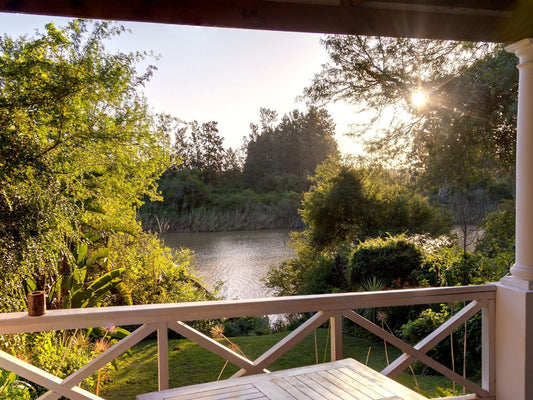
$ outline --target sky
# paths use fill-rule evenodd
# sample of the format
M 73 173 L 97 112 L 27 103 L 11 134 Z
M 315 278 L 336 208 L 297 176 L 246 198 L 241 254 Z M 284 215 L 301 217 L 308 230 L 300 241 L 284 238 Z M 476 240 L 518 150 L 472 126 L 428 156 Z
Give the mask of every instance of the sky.
M 217 121 L 220 135 L 224 137 L 224 146 L 236 148 L 241 145 L 243 137 L 249 135 L 249 123 L 258 122 L 260 106 L 274 109 L 281 116 L 296 108 L 305 109 L 305 103 L 296 99 L 328 59 L 327 54 L 320 44 L 320 34 L 313 34 L 196 27 L 160 24 L 123 22 L 124 27 L 132 31 L 113 39 L 106 46 L 112 51 L 152 51 L 159 59 L 148 60 L 158 68 L 144 90 L 149 103 L 155 112 L 165 112 L 186 121 L 196 120 L 200 122 Z M 52 21 L 59 27 L 66 25 L 69 19 L 64 18 L 17 14 L 0 13 L 0 33 L 14 37 L 34 34 L 37 29 L 43 31 L 45 24 Z M 359 146 L 344 135 L 356 118 L 347 104 L 338 103 L 327 106 L 336 124 L 336 137 L 341 151 L 348 154 L 359 152 Z

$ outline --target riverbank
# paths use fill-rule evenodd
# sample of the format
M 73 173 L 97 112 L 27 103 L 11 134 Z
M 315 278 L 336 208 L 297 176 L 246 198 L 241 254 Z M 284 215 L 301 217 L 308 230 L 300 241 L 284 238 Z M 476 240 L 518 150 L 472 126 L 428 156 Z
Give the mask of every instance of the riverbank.
M 272 205 L 259 205 L 238 210 L 210 209 L 202 208 L 194 209 L 185 213 L 174 213 L 166 212 L 158 214 L 141 214 L 143 229 L 164 233 L 171 232 L 175 233 L 184 232 L 216 232 L 250 230 L 279 229 L 301 229 L 303 224 L 297 212 L 297 204 L 274 204 Z

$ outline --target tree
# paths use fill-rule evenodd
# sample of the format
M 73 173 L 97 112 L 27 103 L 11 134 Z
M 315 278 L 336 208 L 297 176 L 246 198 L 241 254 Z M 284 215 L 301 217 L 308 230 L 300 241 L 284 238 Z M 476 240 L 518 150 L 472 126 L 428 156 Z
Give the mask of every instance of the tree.
M 184 167 L 191 168 L 197 168 L 201 173 L 203 180 L 209 183 L 213 181 L 222 171 L 224 164 L 225 154 L 225 150 L 223 146 L 223 138 L 219 136 L 217 122 L 212 121 L 199 125 L 197 121 L 193 121 L 190 125 L 191 129 L 190 134 L 190 141 L 187 148 L 186 157 Z
M 360 110 L 371 111 L 376 119 L 393 109 L 397 114 L 390 120 L 390 127 L 379 135 L 368 135 L 369 125 L 360 127 L 354 134 L 365 142 L 369 153 L 387 160 L 394 157 L 410 167 L 422 190 L 434 194 L 451 209 L 466 238 L 469 227 L 480 222 L 485 212 L 494 208 L 500 200 L 513 195 L 512 183 L 507 193 L 496 193 L 495 187 L 501 187 L 501 181 L 514 182 L 516 107 L 518 76 L 515 56 L 505 52 L 501 46 L 427 40 L 351 37 L 332 35 L 322 40 L 332 59 L 315 78 L 312 85 L 304 91 L 310 102 L 343 99 L 360 106 Z M 413 101 L 413 93 L 426 94 L 426 104 L 416 107 Z
M 372 117 L 371 122 L 363 124 L 356 129 L 354 134 L 357 138 L 368 141 L 368 146 L 375 150 L 379 149 L 385 156 L 396 155 L 410 148 L 411 142 L 404 137 L 421 121 L 416 106 L 413 102 L 413 93 L 420 90 L 434 95 L 443 84 L 479 59 L 491 49 L 493 45 L 445 41 L 399 38 L 328 35 L 321 41 L 330 57 L 330 62 L 324 65 L 322 71 L 316 74 L 311 85 L 304 90 L 304 96 L 312 104 L 321 104 L 328 101 L 344 100 L 354 105 L 356 111 L 369 113 Z M 391 127 L 384 132 L 384 137 L 377 140 L 365 137 L 370 128 L 376 128 L 375 122 L 390 114 L 387 122 Z
M 87 237 L 102 238 L 94 246 L 105 246 L 106 238 L 118 231 L 134 234 L 141 230 L 135 214 L 143 198 L 157 197 L 156 180 L 170 162 L 169 141 L 164 125 L 150 114 L 146 101 L 138 89 L 151 77 L 153 68 L 149 67 L 144 74 L 138 75 L 136 63 L 144 58 L 143 54 L 108 53 L 103 42 L 123 32 L 123 28 L 108 22 L 91 23 L 78 20 L 70 23 L 62 30 L 49 23 L 44 31 L 32 39 L 25 37 L 15 39 L 5 36 L 0 39 L 0 260 L 2 267 L 2 279 L 8 291 L 17 292 L 17 284 L 27 276 L 33 276 L 42 289 L 55 280 L 63 254 L 71 253 L 78 243 Z M 7 304 L 3 308 L 16 309 L 18 304 Z M 20 293 L 11 293 L 15 299 Z
M 261 126 L 251 124 L 252 131 L 250 135 L 247 147 L 247 155 L 243 170 L 245 186 L 265 190 L 277 189 L 276 180 L 286 183 L 287 180 L 279 177 L 292 177 L 298 187 L 292 189 L 298 191 L 306 188 L 305 179 L 312 174 L 318 164 L 330 156 L 338 156 L 337 144 L 334 139 L 334 125 L 326 110 L 312 107 L 305 113 L 295 110 L 282 118 L 276 126 L 277 113 L 271 110 L 265 109 L 260 109 Z
M 314 180 L 315 184 L 310 191 L 305 194 L 300 213 L 307 226 L 305 233 L 309 240 L 309 246 L 316 251 L 333 250 L 344 243 L 352 243 L 389 234 L 428 234 L 435 237 L 449 232 L 451 221 L 445 212 L 438 207 L 432 206 L 427 198 L 422 196 L 407 186 L 396 183 L 387 183 L 386 171 L 358 168 L 331 162 L 320 165 Z

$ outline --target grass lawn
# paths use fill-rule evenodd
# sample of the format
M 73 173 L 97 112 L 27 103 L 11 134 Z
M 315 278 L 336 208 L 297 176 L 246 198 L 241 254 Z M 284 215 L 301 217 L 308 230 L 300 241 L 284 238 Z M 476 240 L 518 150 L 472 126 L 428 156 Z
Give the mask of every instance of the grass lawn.
M 100 392 L 101 397 L 111 400 L 135 399 L 135 395 L 157 390 L 157 341 L 143 341 L 119 358 L 118 370 L 110 369 L 105 383 Z M 190 341 L 181 339 L 179 340 L 169 340 L 169 364 L 170 388 L 216 380 L 226 361 Z M 343 335 L 343 349 L 344 357 L 351 357 L 365 364 L 369 348 L 371 348 L 368 366 L 380 370 L 387 364 L 383 344 Z M 312 364 L 316 363 L 315 336 L 311 334 L 268 368 L 271 371 Z M 252 336 L 231 338 L 251 360 L 255 359 L 286 336 L 290 332 L 283 332 L 261 336 Z M 422 394 L 436 397 L 435 388 L 451 389 L 451 381 L 441 376 L 416 376 Z M 326 352 L 327 329 L 317 329 L 317 338 L 318 358 L 320 362 L 329 360 L 329 347 Z M 222 379 L 228 378 L 239 369 L 229 363 L 222 374 Z M 397 380 L 410 387 L 414 387 L 413 377 L 409 375 L 400 375 Z M 399 355 L 400 351 L 388 344 L 389 357 L 391 361 Z

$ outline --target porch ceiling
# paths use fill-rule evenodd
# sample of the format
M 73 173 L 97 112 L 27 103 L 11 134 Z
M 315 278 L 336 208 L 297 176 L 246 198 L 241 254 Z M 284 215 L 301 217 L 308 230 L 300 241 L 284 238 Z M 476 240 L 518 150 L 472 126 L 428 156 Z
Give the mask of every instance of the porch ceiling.
M 369 0 L 0 0 L 0 11 L 62 16 L 207 26 L 307 32 L 356 34 L 478 41 L 510 42 L 533 35 L 533 3 L 529 0 L 392 0 L 387 1 Z

